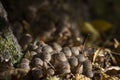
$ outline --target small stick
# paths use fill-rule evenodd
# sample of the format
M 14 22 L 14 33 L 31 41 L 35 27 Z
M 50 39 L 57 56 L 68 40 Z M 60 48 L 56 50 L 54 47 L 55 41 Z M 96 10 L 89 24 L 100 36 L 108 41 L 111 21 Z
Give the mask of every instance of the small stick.
M 89 36 L 91 35 L 89 34 L 87 34 L 84 39 L 82 44 L 83 44 L 82 50 L 82 54 L 84 54 L 84 51 L 86 44 L 87 41 Z

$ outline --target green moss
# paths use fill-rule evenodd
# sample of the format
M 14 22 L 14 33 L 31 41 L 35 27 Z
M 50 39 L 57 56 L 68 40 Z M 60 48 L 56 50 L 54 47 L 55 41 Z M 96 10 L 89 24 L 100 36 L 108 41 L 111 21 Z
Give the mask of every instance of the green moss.
M 6 29 L 2 34 L 0 37 L 0 55 L 3 59 L 4 60 L 12 60 L 12 62 L 13 64 L 19 61 L 22 56 L 22 55 L 20 47 L 17 42 L 16 39 L 12 33 L 13 32 L 9 29 Z

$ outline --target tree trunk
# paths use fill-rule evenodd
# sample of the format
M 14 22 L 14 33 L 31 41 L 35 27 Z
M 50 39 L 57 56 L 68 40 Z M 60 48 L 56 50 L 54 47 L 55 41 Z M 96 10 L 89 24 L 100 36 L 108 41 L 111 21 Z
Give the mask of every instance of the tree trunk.
M 13 34 L 13 33 L 10 26 L 8 21 L 7 18 L 7 14 L 4 8 L 3 7 L 1 1 L 0 4 L 0 60 L 1 62 L 6 61 L 4 62 L 11 61 L 13 64 L 18 62 L 22 56 L 21 48 L 20 47 L 17 41 L 17 40 Z

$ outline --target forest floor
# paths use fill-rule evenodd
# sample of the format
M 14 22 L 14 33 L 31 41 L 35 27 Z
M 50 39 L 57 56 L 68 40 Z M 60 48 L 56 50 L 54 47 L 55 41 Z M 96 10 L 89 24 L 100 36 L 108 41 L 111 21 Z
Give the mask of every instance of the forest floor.
M 21 46 L 23 55 L 21 60 L 18 63 L 12 64 L 8 62 L 0 62 L 0 80 L 120 80 L 120 50 L 119 33 L 119 29 L 118 24 L 114 25 L 111 20 L 104 19 L 98 18 L 94 19 L 92 15 L 94 14 L 93 12 L 89 12 L 88 7 L 90 7 L 83 2 L 82 1 L 77 4 L 77 2 L 72 4 L 72 1 L 64 2 L 63 0 L 59 1 L 59 0 L 52 2 L 48 1 L 48 0 L 41 2 L 41 0 L 37 2 L 29 1 L 22 2 L 21 0 L 18 0 L 18 2 L 14 1 L 8 1 L 4 0 L 6 1 L 2 1 L 3 5 L 6 10 L 8 14 L 8 20 L 12 30 L 13 30 L 13 33 L 17 39 L 20 46 Z M 81 4 L 80 6 L 78 5 Z

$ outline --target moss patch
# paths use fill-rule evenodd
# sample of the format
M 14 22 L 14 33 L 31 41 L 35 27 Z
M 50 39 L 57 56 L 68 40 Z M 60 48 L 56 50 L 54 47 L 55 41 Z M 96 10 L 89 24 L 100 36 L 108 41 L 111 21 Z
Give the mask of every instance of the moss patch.
M 7 29 L 5 29 L 3 33 L 2 31 L 2 34 L 0 36 L 0 53 L 1 61 L 6 60 L 4 61 L 11 60 L 13 64 L 19 61 L 22 56 L 21 49 L 16 40 L 16 39 L 12 33 L 11 29 L 9 28 Z

